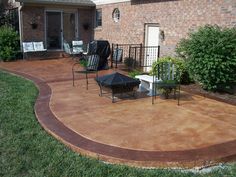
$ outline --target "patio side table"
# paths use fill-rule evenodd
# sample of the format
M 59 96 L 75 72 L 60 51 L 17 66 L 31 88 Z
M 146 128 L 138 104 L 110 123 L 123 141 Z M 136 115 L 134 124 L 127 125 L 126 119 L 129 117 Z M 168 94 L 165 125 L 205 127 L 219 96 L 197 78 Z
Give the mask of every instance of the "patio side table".
M 153 88 L 153 84 L 155 84 L 159 82 L 161 82 L 161 80 L 156 79 L 153 83 L 153 76 L 145 75 L 138 75 L 134 77 L 140 80 L 140 83 L 138 91 L 141 92 L 146 91 L 150 91 L 146 94 L 149 96 L 154 96 L 156 92 L 156 95 L 160 94 L 157 92 L 159 91 L 154 92 Z

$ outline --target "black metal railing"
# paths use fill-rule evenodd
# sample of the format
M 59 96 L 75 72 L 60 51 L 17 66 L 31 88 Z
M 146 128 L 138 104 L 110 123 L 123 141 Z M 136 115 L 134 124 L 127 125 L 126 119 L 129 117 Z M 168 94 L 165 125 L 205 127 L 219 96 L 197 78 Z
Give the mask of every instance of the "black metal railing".
M 133 46 L 131 47 L 130 48 L 130 52 L 129 57 L 133 58 L 135 61 L 135 66 L 137 66 L 143 68 L 147 67 L 151 67 L 153 62 L 157 60 L 160 56 L 160 46 Z
M 116 69 L 119 63 L 123 63 L 126 57 L 127 58 L 131 58 L 131 48 L 133 47 L 137 47 L 141 48 L 142 46 L 142 44 L 112 44 L 111 62 L 111 66 L 112 68 L 114 63 Z
M 112 68 L 114 63 L 115 64 L 115 68 L 117 68 L 118 64 L 124 62 L 125 58 L 128 58 L 133 60 L 133 64 L 132 65 L 133 69 L 140 68 L 144 69 L 145 68 L 151 67 L 153 62 L 157 60 L 160 56 L 160 46 L 144 46 L 141 44 L 112 44 L 111 62 L 111 66 Z

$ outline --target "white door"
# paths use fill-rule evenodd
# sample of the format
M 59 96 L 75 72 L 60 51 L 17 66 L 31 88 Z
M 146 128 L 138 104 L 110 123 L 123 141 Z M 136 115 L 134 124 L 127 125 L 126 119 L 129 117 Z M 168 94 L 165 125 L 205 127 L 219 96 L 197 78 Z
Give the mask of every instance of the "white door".
M 160 30 L 158 24 L 146 24 L 145 29 L 145 50 L 144 63 L 146 67 L 143 69 L 147 72 L 148 72 L 152 69 L 151 68 L 152 63 L 158 59 L 158 54 L 159 38 Z

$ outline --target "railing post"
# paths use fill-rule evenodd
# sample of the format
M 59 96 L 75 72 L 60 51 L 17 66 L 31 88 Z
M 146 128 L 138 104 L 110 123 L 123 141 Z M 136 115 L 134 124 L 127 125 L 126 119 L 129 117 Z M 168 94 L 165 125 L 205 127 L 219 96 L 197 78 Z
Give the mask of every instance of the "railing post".
M 139 62 L 140 64 L 139 64 L 141 68 L 141 63 L 142 61 L 141 62 L 142 58 L 142 53 L 143 47 L 141 42 L 140 47 L 140 57 Z
M 160 57 L 160 45 L 158 45 L 158 60 Z
M 129 58 L 131 58 L 131 45 L 127 46 L 129 47 Z
M 137 49 L 137 47 L 135 47 L 135 54 L 134 52 L 135 57 L 134 60 L 136 61 Z
M 112 46 L 111 57 L 111 68 L 113 68 L 113 57 L 114 47 L 113 46 L 114 44 L 112 42 Z
M 117 62 L 118 56 L 118 47 L 119 47 L 117 43 L 116 45 L 116 69 L 117 67 L 118 62 L 117 64 L 118 60 Z

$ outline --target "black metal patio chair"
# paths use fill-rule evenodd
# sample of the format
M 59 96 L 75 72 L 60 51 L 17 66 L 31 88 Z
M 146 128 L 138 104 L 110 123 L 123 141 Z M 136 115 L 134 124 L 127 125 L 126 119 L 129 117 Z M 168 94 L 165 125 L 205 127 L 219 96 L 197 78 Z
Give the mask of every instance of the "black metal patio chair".
M 74 63 L 72 67 L 73 84 L 74 87 L 75 85 L 75 74 L 85 74 L 86 78 L 86 88 L 88 91 L 88 74 L 96 74 L 96 79 L 98 76 L 98 70 L 99 60 L 99 56 L 95 54 L 96 55 L 92 55 L 84 56 L 83 59 L 78 62 Z M 81 69 L 80 65 L 83 65 L 83 69 L 81 70 L 79 69 Z
M 173 90 L 174 94 L 174 99 L 176 99 L 176 93 L 178 93 L 178 104 L 179 106 L 180 98 L 180 72 L 177 66 L 177 65 L 172 62 L 163 62 L 165 63 L 160 63 L 156 64 L 153 68 L 153 89 L 154 93 L 152 97 L 152 104 L 154 104 L 154 100 L 156 99 L 157 94 L 157 90 L 162 90 L 165 92 L 165 96 L 167 99 L 169 95 Z M 157 80 L 161 80 L 162 81 L 154 82 Z

